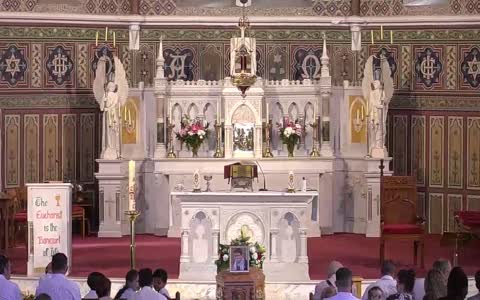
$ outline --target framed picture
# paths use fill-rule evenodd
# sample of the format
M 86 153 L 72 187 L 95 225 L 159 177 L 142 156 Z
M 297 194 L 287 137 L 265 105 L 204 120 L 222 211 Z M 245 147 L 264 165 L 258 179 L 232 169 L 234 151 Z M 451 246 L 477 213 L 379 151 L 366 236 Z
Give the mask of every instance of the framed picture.
M 243 272 L 249 272 L 249 250 L 247 246 L 231 246 L 230 249 L 230 272 L 240 273 Z

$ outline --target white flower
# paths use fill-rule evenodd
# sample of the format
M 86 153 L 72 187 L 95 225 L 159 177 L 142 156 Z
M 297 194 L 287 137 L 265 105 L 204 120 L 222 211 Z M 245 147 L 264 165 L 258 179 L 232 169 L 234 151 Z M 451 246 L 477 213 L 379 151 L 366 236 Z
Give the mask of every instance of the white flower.
M 198 130 L 197 135 L 198 133 L 198 135 L 203 137 L 206 133 L 204 130 Z
M 299 124 L 297 124 L 295 125 L 297 129 L 301 129 L 301 125 Z
M 200 141 L 201 140 L 204 138 L 201 134 L 199 137 Z
M 194 134 L 194 132 L 193 131 L 189 131 L 188 134 L 188 135 L 193 136 Z
M 222 258 L 224 262 L 225 261 L 226 262 L 229 258 L 228 254 L 224 254 Z
M 254 253 L 256 253 L 256 248 L 253 246 L 251 246 L 249 250 L 251 251 L 249 252 L 253 254 Z
M 258 259 L 258 253 L 253 253 L 252 256 L 253 259 L 256 260 Z

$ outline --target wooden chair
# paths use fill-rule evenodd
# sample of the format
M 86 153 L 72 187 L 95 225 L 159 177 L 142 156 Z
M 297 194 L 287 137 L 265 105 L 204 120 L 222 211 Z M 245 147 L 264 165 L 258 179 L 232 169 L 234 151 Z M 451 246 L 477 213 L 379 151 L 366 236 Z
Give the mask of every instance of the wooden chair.
M 10 235 L 13 239 L 13 246 L 17 245 L 16 244 L 16 238 L 19 232 L 23 233 L 26 246 L 27 244 L 28 235 L 27 228 L 27 189 L 24 185 L 24 187 L 12 188 L 6 189 L 6 193 L 11 196 L 14 201 L 13 222 L 12 221 L 13 227 L 9 230 L 11 230 L 11 235 Z
M 77 220 L 81 222 L 81 230 L 82 238 L 85 238 L 86 233 L 85 228 L 86 227 L 85 224 L 87 224 L 87 229 L 89 234 L 90 230 L 88 220 L 85 216 L 85 210 L 82 206 L 78 205 L 72 205 L 72 221 L 73 221 Z
M 421 250 L 421 267 L 424 268 L 424 239 L 425 231 L 424 226 L 425 222 L 423 218 L 417 216 L 417 195 L 415 178 L 412 176 L 386 176 L 381 178 L 381 226 L 380 249 L 380 263 L 383 264 L 385 257 L 385 240 L 403 240 L 412 241 L 414 245 L 414 263 L 417 264 L 417 252 L 419 245 Z

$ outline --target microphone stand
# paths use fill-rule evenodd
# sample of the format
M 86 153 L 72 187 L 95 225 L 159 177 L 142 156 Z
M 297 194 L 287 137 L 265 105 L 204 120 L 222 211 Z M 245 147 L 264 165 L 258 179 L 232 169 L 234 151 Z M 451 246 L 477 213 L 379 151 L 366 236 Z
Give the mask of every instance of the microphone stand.
M 264 182 L 263 180 L 263 188 L 260 188 L 259 191 L 268 191 L 268 189 L 266 187 L 266 179 L 265 175 L 261 166 L 257 160 L 255 160 L 256 165 L 258 166 L 262 174 Z

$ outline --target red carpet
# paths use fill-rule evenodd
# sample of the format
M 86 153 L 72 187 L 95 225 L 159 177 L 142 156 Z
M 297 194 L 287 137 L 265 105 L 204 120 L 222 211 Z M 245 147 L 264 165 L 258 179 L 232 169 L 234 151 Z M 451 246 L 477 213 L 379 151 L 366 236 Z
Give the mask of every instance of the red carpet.
M 354 274 L 367 279 L 378 278 L 378 272 L 379 238 L 367 238 L 362 235 L 348 234 L 337 234 L 329 236 L 308 239 L 308 251 L 310 267 L 310 278 L 323 280 L 328 263 L 332 260 L 338 260 L 353 270 Z M 103 238 L 89 237 L 83 240 L 75 236 L 73 243 L 73 257 L 72 276 L 85 277 L 92 271 L 99 271 L 110 277 L 123 277 L 129 266 L 129 237 L 117 238 Z M 138 235 L 137 240 L 137 268 L 149 267 L 154 269 L 160 267 L 166 269 L 169 274 L 170 278 L 178 278 L 179 271 L 180 239 L 160 237 L 149 235 Z M 386 257 L 394 260 L 400 268 L 413 267 L 413 244 L 397 241 L 386 243 Z M 471 277 L 480 267 L 480 241 L 475 241 L 465 250 L 461 254 L 459 263 Z M 440 236 L 432 235 L 427 237 L 426 250 L 426 266 L 429 267 L 436 258 L 450 258 L 452 254 L 452 248 L 440 246 Z M 13 262 L 13 273 L 18 274 L 26 274 L 26 255 L 24 246 L 19 246 L 9 252 Z M 419 276 L 424 276 L 426 270 L 417 270 Z

